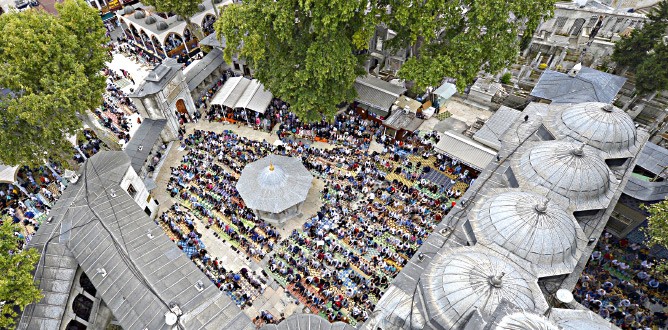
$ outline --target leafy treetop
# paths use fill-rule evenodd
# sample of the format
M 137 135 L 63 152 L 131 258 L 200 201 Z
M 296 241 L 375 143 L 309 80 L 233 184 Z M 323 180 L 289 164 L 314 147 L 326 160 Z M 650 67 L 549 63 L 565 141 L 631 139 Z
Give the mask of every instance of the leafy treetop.
M 43 11 L 31 10 L 15 13 L 8 13 L 0 16 L 0 56 L 3 60 L 0 64 L 0 87 L 12 91 L 0 97 L 0 150 L 0 162 L 9 165 L 40 165 L 47 158 L 62 162 L 73 154 L 73 149 L 66 136 L 75 134 L 82 125 L 76 114 L 99 107 L 106 84 L 101 71 L 109 57 L 105 44 L 108 40 L 98 12 L 82 0 L 67 0 L 63 3 L 55 5 L 60 15 L 54 16 Z

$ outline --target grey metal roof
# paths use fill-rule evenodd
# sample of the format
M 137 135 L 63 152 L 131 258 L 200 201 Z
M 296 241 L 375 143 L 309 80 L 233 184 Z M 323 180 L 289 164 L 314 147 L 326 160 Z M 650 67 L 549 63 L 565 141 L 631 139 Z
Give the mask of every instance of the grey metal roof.
M 625 78 L 586 67 L 582 67 L 575 77 L 572 77 L 567 74 L 549 70 L 545 70 L 530 95 L 541 98 L 550 100 L 554 103 L 571 103 L 596 102 L 611 103 L 627 79 Z
M 415 113 L 411 112 L 407 113 L 401 109 L 393 110 L 390 116 L 383 121 L 383 125 L 387 126 L 396 130 L 402 129 L 411 132 L 416 130 L 424 121 L 424 120 L 417 117 Z
M 651 142 L 647 142 L 642 149 L 640 154 L 638 155 L 636 164 L 646 170 L 656 175 L 659 175 L 664 178 L 668 177 L 668 170 L 665 169 L 668 165 L 668 149 L 662 147 Z
M 165 304 L 177 304 L 183 312 L 181 321 L 186 329 L 253 329 L 252 323 L 226 294 L 218 290 L 207 278 L 142 210 L 130 196 L 118 186 L 130 166 L 130 158 L 123 152 L 103 151 L 88 159 L 78 182 L 70 184 L 51 212 L 52 221 L 43 225 L 28 246 L 42 250 L 47 257 L 53 253 L 51 242 L 59 244 L 68 250 L 99 292 L 104 302 L 111 310 L 115 318 L 124 329 L 171 329 L 165 323 L 165 313 L 170 310 Z M 33 316 L 40 316 L 34 313 L 48 306 L 48 302 L 43 300 L 36 304 L 23 315 L 21 322 L 22 329 L 39 329 L 48 323 L 36 322 Z M 204 283 L 204 289 L 200 292 L 194 287 L 197 281 Z M 41 267 L 37 267 L 36 279 L 40 278 Z M 99 269 L 106 270 L 106 277 L 100 274 Z
M 144 119 L 139 127 L 127 145 L 124 151 L 131 158 L 131 165 L 135 172 L 140 173 L 141 170 L 157 140 L 159 139 L 162 131 L 167 123 L 166 119 L 153 120 L 151 119 Z
M 439 151 L 447 155 L 452 158 L 460 160 L 467 165 L 479 170 L 484 169 L 494 158 L 497 152 L 461 134 L 450 132 L 446 132 L 440 135 L 441 138 L 435 147 Z
M 569 273 L 574 269 L 587 242 L 585 235 L 573 215 L 567 212 L 559 205 L 538 194 L 516 190 L 508 190 L 497 193 L 493 193 L 491 198 L 479 200 L 469 214 L 470 223 L 477 241 L 494 249 L 502 248 L 513 253 L 527 261 L 534 267 L 539 277 L 551 276 Z
M 511 260 L 498 253 L 479 245 L 451 249 L 446 247 L 432 261 L 421 276 L 420 287 L 430 322 L 436 324 L 445 329 L 458 329 L 464 324 L 472 312 L 477 309 L 484 317 L 490 317 L 503 298 L 523 310 L 543 312 L 547 307 L 535 277 L 523 270 Z
M 356 78 L 354 86 L 358 96 L 354 99 L 359 103 L 384 111 L 388 111 L 398 97 L 406 91 L 405 88 L 398 86 L 369 75 Z
M 512 163 L 514 175 L 520 183 L 520 187 L 527 186 L 539 186 L 550 191 L 550 198 L 555 197 L 552 193 L 564 197 L 575 210 L 589 210 L 606 208 L 619 183 L 604 161 L 598 155 L 596 149 L 579 143 L 555 140 L 541 142 L 524 151 L 520 157 L 513 159 Z
M 468 129 L 468 125 L 463 121 L 460 120 L 453 117 L 449 117 L 439 122 L 434 126 L 433 130 L 443 133 L 447 131 L 450 131 L 458 133 L 462 133 Z
M 202 45 L 218 48 L 225 48 L 226 46 L 226 40 L 224 36 L 221 36 L 221 40 L 218 40 L 217 35 L 216 37 L 216 32 L 214 32 L 203 38 L 200 42 L 201 46 Z
M 356 329 L 347 323 L 339 322 L 331 323 L 327 320 L 316 314 L 294 314 L 289 317 L 278 324 L 271 324 L 263 326 L 260 330 L 353 330 Z
M 472 137 L 475 140 L 487 146 L 496 150 L 501 150 L 501 137 L 517 119 L 520 115 L 522 113 L 518 110 L 513 109 L 506 106 L 501 106 Z
M 521 311 L 523 312 L 517 312 L 504 316 L 494 329 L 495 330 L 559 330 L 559 327 L 542 315 Z
M 624 158 L 628 157 L 632 154 L 636 144 L 637 136 L 637 131 L 634 123 L 630 116 L 622 110 L 609 104 L 594 102 L 588 102 L 570 106 L 562 112 L 556 112 L 553 121 L 554 128 L 563 135 L 576 141 L 583 142 L 605 152 L 612 158 Z
M 259 160 L 246 165 L 241 174 L 236 186 L 246 206 L 252 209 L 274 213 L 278 213 L 305 200 L 312 183 L 313 177 L 309 171 L 303 165 L 301 159 L 272 154 Z
M 656 201 L 660 201 L 668 198 L 668 181 L 651 182 L 646 180 L 644 180 L 631 176 L 627 182 L 624 191 L 625 194 L 641 201 L 649 202 Z
M 187 68 L 185 75 L 187 84 L 190 91 L 192 91 L 198 86 L 218 68 L 224 64 L 223 54 L 221 50 L 217 48 L 213 48 L 205 57 L 200 60 L 191 68 Z
M 158 66 L 153 69 L 140 84 L 133 93 L 129 94 L 129 97 L 134 97 L 138 98 L 157 93 L 164 89 L 168 82 L 171 81 L 181 68 L 182 65 L 172 58 L 167 58 Z
M 35 280 L 39 285 L 39 289 L 44 297 L 36 304 L 27 305 L 23 313 L 23 317 L 16 329 L 59 329 L 64 314 L 67 308 L 67 304 L 74 278 L 75 278 L 78 265 L 71 252 L 62 244 L 58 242 L 52 242 L 49 246 L 49 248 L 42 256 L 35 272 Z
M 580 330 L 584 329 L 591 330 L 604 330 L 619 329 L 610 322 L 604 319 L 597 314 L 587 310 L 576 310 L 555 308 L 550 312 L 550 317 L 562 330 Z

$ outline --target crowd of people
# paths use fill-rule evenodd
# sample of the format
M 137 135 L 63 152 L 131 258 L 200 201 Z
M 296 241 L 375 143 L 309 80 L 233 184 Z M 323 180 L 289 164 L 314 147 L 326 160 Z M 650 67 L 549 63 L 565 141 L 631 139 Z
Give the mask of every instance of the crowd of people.
M 611 234 L 604 232 L 599 241 L 574 291 L 574 296 L 577 301 L 611 322 L 623 329 L 653 329 L 658 328 L 665 329 L 668 324 L 668 279 L 664 270 L 656 266 L 660 264 L 665 264 L 665 260 L 656 260 L 650 256 L 647 247 L 621 239 L 614 238 Z
M 443 156 L 433 154 L 423 139 L 415 138 L 408 143 L 386 141 L 384 153 L 370 152 L 364 147 L 377 131 L 374 123 L 363 121 L 349 113 L 338 116 L 332 124 L 299 125 L 299 121 L 287 112 L 279 118 L 285 145 L 280 146 L 241 137 L 230 131 L 219 133 L 196 130 L 182 138 L 182 147 L 188 150 L 179 167 L 173 167 L 167 190 L 180 202 L 179 210 L 194 215 L 186 219 L 172 210 L 161 216 L 161 222 L 181 224 L 197 219 L 216 235 L 253 260 L 266 261 L 268 273 L 315 313 L 320 313 L 332 321 L 339 320 L 355 324 L 366 319 L 391 280 L 414 254 L 432 230 L 477 175 Z M 252 210 L 246 208 L 235 187 L 238 178 L 245 165 L 271 153 L 276 153 L 301 158 L 307 168 L 326 184 L 321 194 L 323 207 L 299 229 L 294 231 L 287 237 L 281 237 L 276 229 L 258 218 Z M 240 305 L 251 303 L 258 290 L 251 285 L 248 292 L 237 286 L 223 286 Z M 191 244 L 179 239 L 181 248 L 200 250 L 194 254 L 208 271 L 214 259 L 210 256 L 202 259 L 206 249 L 192 240 Z M 296 136 L 310 135 L 312 140 L 320 139 L 339 143 L 343 145 L 330 150 L 312 147 Z M 450 183 L 446 189 L 431 182 L 436 171 Z M 180 237 L 197 237 L 181 227 Z M 276 110 L 282 111 L 280 103 L 272 103 Z

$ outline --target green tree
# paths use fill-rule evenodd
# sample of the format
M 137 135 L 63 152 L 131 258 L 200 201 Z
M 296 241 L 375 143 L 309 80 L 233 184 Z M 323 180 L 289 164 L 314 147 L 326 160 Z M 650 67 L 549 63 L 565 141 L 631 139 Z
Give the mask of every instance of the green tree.
M 525 28 L 527 36 L 534 31 L 541 19 L 551 14 L 556 0 L 520 0 L 516 1 L 494 0 L 477 1 L 473 0 L 452 1 L 432 0 L 417 1 L 395 0 L 380 0 L 381 6 L 389 6 L 391 10 L 384 11 L 382 20 L 398 34 L 389 43 L 395 47 L 410 47 L 412 55 L 404 64 L 399 72 L 399 76 L 415 83 L 415 89 L 422 90 L 429 86 L 439 86 L 444 77 L 454 78 L 460 91 L 473 81 L 481 70 L 491 73 L 495 73 L 509 65 L 516 57 L 519 51 L 520 42 L 519 33 Z
M 181 16 L 194 36 L 201 40 L 203 36 L 199 26 L 195 24 L 191 21 L 191 17 L 200 11 L 198 6 L 203 2 L 200 0 L 145 0 L 141 3 L 152 6 L 160 12 L 171 13 Z
M 0 271 L 2 275 L 0 278 L 0 301 L 5 302 L 1 307 L 0 324 L 0 328 L 5 329 L 13 328 L 17 316 L 16 309 L 21 311 L 29 304 L 39 301 L 42 297 L 39 290 L 33 280 L 32 272 L 40 257 L 39 253 L 35 249 L 23 250 L 19 250 L 19 241 L 13 233 L 18 229 L 12 223 L 11 219 L 5 218 L 3 222 L 0 226 Z
M 292 109 L 303 121 L 319 121 L 322 115 L 331 119 L 337 111 L 336 105 L 346 101 L 352 101 L 356 95 L 353 86 L 356 77 L 364 73 L 362 66 L 365 56 L 358 54 L 367 47 L 375 28 L 373 13 L 365 10 L 368 2 L 359 0 L 333 0 L 329 1 L 301 0 L 274 1 L 270 0 L 249 0 L 222 8 L 220 17 L 215 24 L 216 32 L 226 38 L 225 59 L 229 63 L 236 54 L 246 60 L 254 70 L 254 76 L 259 80 L 276 96 L 289 103 Z
M 622 67 L 626 67 L 636 73 L 636 88 L 639 95 L 644 95 L 655 91 L 668 89 L 668 68 L 665 63 L 668 63 L 668 46 L 663 39 L 668 33 L 668 1 L 663 0 L 648 14 L 648 18 L 641 29 L 636 29 L 627 37 L 623 38 L 615 44 L 615 48 L 612 56 L 612 60 Z
M 73 147 L 64 137 L 74 134 L 82 125 L 77 115 L 99 106 L 102 101 L 101 96 L 106 87 L 105 80 L 100 71 L 109 55 L 104 45 L 108 40 L 105 36 L 105 30 L 97 11 L 81 0 L 67 0 L 56 6 L 61 15 L 54 16 L 42 11 L 33 10 L 9 13 L 0 16 L 0 68 L 0 87 L 13 91 L 0 99 L 0 162 L 9 165 L 39 165 L 49 158 L 62 162 L 73 154 Z
M 648 237 L 649 246 L 657 244 L 666 248 L 668 248 L 668 199 L 660 202 L 649 205 L 643 205 L 642 207 L 651 214 L 647 218 L 647 226 L 644 230 L 644 232 Z

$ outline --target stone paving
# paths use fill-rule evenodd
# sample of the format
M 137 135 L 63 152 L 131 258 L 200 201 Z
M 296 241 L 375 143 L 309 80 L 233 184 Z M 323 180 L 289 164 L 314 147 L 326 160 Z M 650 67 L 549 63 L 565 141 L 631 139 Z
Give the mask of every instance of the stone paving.
M 246 307 L 244 311 L 249 317 L 254 318 L 259 315 L 261 310 L 267 310 L 278 318 L 282 314 L 286 317 L 294 313 L 303 311 L 305 307 L 269 276 L 261 276 L 266 279 L 268 284 L 263 294 L 254 301 L 252 306 Z M 258 274 L 262 273 L 263 265 L 257 263 L 243 254 L 234 251 L 230 243 L 215 237 L 212 230 L 207 230 L 201 221 L 196 221 L 197 230 L 203 235 L 201 239 L 205 244 L 212 255 L 217 256 L 222 260 L 226 268 L 237 271 L 244 267 L 254 271 Z M 157 187 L 152 192 L 153 197 L 160 203 L 158 215 L 169 209 L 177 201 L 165 190 L 171 174 L 170 167 L 177 166 L 187 151 L 180 149 L 180 143 L 176 141 L 171 145 L 158 174 L 155 178 Z M 201 122 L 185 124 L 187 133 L 191 133 L 196 129 L 200 130 L 220 132 L 224 130 L 231 130 L 241 136 L 260 141 L 265 140 L 272 144 L 278 138 L 276 134 L 255 130 L 245 126 L 241 126 L 225 123 L 199 121 Z M 283 238 L 287 237 L 293 229 L 302 227 L 303 223 L 317 212 L 322 204 L 320 197 L 320 192 L 325 185 L 321 180 L 316 178 L 303 206 L 301 215 L 285 224 L 283 228 L 278 228 Z M 310 143 L 319 148 L 332 148 L 333 146 L 322 142 Z M 264 257 L 266 261 L 271 253 Z

